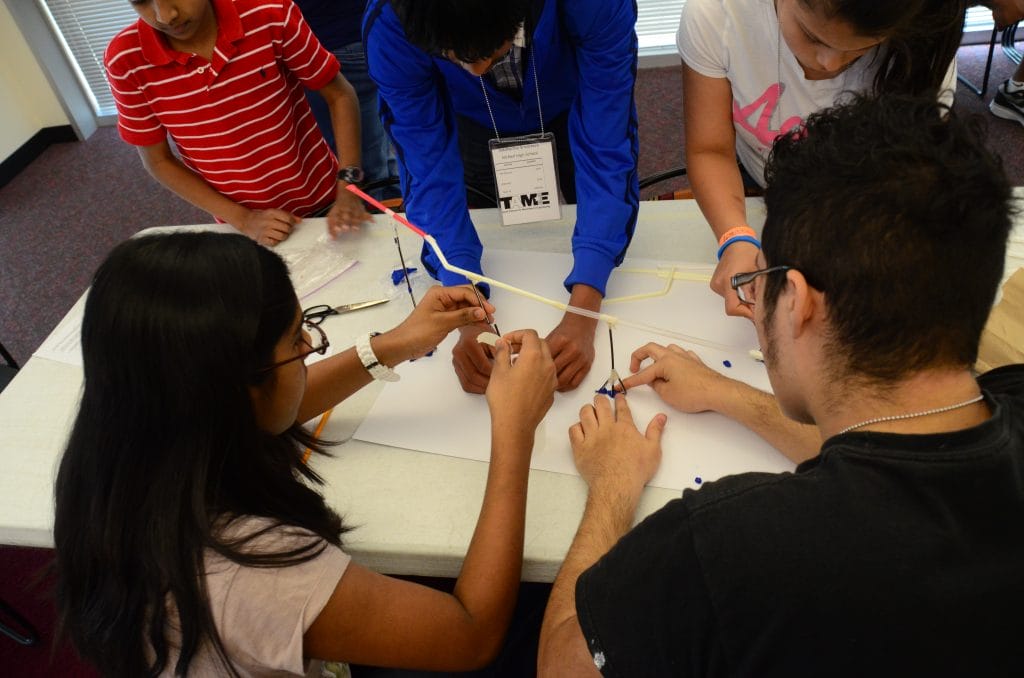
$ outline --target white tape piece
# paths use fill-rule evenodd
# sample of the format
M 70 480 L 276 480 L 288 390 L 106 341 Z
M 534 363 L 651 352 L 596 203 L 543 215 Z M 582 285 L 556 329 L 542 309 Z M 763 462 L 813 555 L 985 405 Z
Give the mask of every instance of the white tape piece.
M 486 344 L 492 347 L 492 348 L 496 346 L 496 344 L 500 337 L 498 335 L 491 332 L 481 332 L 477 337 L 477 342 L 482 344 Z

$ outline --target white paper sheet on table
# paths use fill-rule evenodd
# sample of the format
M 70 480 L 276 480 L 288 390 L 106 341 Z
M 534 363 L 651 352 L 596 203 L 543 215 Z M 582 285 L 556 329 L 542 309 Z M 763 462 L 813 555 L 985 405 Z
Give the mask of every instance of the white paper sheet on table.
M 399 366 L 401 380 L 386 386 L 355 435 L 357 439 L 391 446 L 484 461 L 489 459 L 490 432 L 488 407 L 483 396 L 463 393 L 451 364 L 451 350 L 458 337 L 454 332 L 432 356 Z M 633 388 L 628 395 L 633 416 L 642 430 L 657 411 L 670 415 L 663 437 L 663 462 L 651 485 L 673 489 L 689 487 L 730 474 L 748 471 L 780 472 L 793 469 L 792 463 L 747 429 L 716 413 L 686 414 L 669 409 L 649 387 Z M 747 355 L 757 344 L 756 334 L 748 320 L 724 316 L 721 299 L 703 282 L 676 281 L 667 295 L 605 306 L 604 311 L 618 317 L 647 323 L 732 347 L 726 351 L 686 345 L 697 352 L 710 367 L 765 390 L 771 390 L 764 367 Z M 566 431 L 577 420 L 580 406 L 589 403 L 610 372 L 607 325 L 598 324 L 594 367 L 578 389 L 567 394 L 556 394 L 555 402 L 538 431 L 531 466 L 535 469 L 576 474 Z M 570 255 L 489 250 L 484 254 L 484 269 L 494 278 L 557 300 L 567 298 L 562 279 L 571 266 Z M 561 311 L 496 288 L 491 299 L 498 310 L 495 320 L 503 332 L 530 326 L 545 336 L 561 319 Z M 662 290 L 666 281 L 655 276 L 613 272 L 607 291 L 609 298 Z M 649 341 L 670 342 L 620 325 L 614 329 L 615 365 L 621 375 L 628 375 L 631 351 Z M 623 267 L 656 268 L 660 263 L 628 259 Z
M 69 311 L 54 330 L 33 354 L 35 356 L 81 367 L 83 363 L 81 348 L 81 332 L 85 301 L 84 294 Z
M 346 271 L 359 262 L 345 256 L 341 245 L 323 236 L 310 246 L 283 254 L 289 265 L 290 278 L 300 301 L 331 285 Z M 81 367 L 83 363 L 81 348 L 81 333 L 86 295 L 83 295 L 35 352 L 35 356 Z M 159 229 L 163 231 L 194 231 L 207 230 L 206 227 L 180 227 L 172 229 Z M 209 230 L 223 230 L 221 227 Z

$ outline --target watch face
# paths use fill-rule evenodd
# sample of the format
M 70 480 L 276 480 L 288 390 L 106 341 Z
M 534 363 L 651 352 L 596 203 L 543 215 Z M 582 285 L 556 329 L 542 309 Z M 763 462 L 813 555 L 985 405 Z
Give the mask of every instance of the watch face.
M 364 173 L 362 169 L 358 167 L 350 166 L 341 169 L 338 174 L 338 179 L 351 184 L 358 184 L 363 181 Z

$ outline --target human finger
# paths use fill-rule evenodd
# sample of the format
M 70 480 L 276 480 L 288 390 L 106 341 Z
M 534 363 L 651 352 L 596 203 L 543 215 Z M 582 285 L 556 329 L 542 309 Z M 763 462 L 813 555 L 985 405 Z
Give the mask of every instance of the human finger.
M 614 415 L 615 421 L 632 424 L 634 423 L 631 411 L 624 393 L 618 393 L 615 397 L 615 408 Z
M 266 214 L 276 221 L 278 221 L 288 226 L 290 231 L 292 226 L 297 225 L 301 220 L 301 218 L 285 210 L 273 208 L 266 210 Z
M 488 316 L 487 320 L 491 320 L 490 316 L 496 311 L 495 307 L 481 295 L 473 291 L 471 287 L 464 285 L 447 287 L 435 287 L 430 289 L 437 290 L 436 295 L 438 300 L 446 306 L 453 307 L 457 307 L 461 305 L 480 307 L 482 302 L 482 307 Z
M 528 350 L 535 350 L 541 353 L 547 360 L 551 360 L 550 350 L 546 342 L 541 341 L 535 330 L 529 329 L 521 329 L 508 332 L 502 335 L 501 339 L 507 342 L 510 346 L 513 353 L 521 353 Z
M 609 398 L 602 394 L 598 394 L 594 396 L 593 405 L 598 423 L 612 423 L 615 419 L 615 415 L 610 402 Z
M 274 225 L 265 227 L 262 232 L 261 237 L 265 244 L 273 246 L 286 239 L 288 235 L 288 231 L 278 227 L 279 222 L 273 222 Z
M 649 441 L 660 445 L 661 438 L 667 421 L 667 415 L 660 413 L 653 417 L 649 423 L 645 432 L 645 438 Z
M 573 390 L 577 388 L 589 371 L 589 365 L 583 361 L 580 361 L 570 364 L 557 374 L 557 387 L 560 392 L 564 392 Z
M 584 433 L 581 424 L 577 422 L 568 428 L 568 433 L 571 445 L 575 447 L 584 442 Z
M 440 322 L 445 334 L 460 327 L 484 321 L 486 315 L 483 309 L 479 307 L 466 307 L 450 311 L 443 311 L 437 312 L 437 317 Z
M 486 372 L 482 371 L 474 361 L 473 352 L 479 350 L 479 344 L 460 341 L 452 350 L 452 363 L 463 390 L 467 392 L 481 394 L 485 392 L 489 382 L 492 366 L 485 356 Z
M 492 374 L 497 375 L 501 374 L 511 369 L 512 361 L 512 348 L 508 341 L 501 337 L 497 340 L 493 346 L 494 358 L 494 362 L 492 366 Z
M 456 374 L 460 381 L 460 385 L 465 392 L 476 394 L 485 394 L 490 381 L 489 377 L 480 373 L 471 367 L 466 367 L 464 363 L 453 361 Z
M 585 436 L 587 435 L 596 428 L 598 422 L 595 407 L 591 404 L 586 404 L 579 410 L 579 423 Z
M 629 376 L 622 380 L 623 385 L 627 390 L 638 386 L 650 384 L 657 381 L 662 378 L 661 369 L 659 363 L 654 363 Z
M 465 342 L 465 355 L 469 363 L 479 374 L 489 377 L 492 370 L 492 363 L 483 346 L 474 340 L 474 341 Z
M 632 352 L 630 362 L 630 368 L 631 372 L 637 372 L 644 360 L 651 358 L 656 361 L 663 355 L 666 350 L 662 345 L 652 342 L 650 342 Z
M 580 357 L 580 351 L 574 342 L 558 337 L 549 337 L 549 341 L 552 357 L 561 382 L 563 372 L 575 361 Z
M 744 317 L 753 320 L 753 313 L 751 307 L 740 301 L 738 296 L 735 291 L 730 289 L 724 296 L 725 310 L 727 315 L 737 317 Z

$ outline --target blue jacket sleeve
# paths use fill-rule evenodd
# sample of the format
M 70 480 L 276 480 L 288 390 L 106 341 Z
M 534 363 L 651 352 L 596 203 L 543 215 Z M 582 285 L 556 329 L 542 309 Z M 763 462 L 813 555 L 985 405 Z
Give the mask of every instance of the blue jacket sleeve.
M 634 29 L 637 17 L 634 0 L 564 0 L 561 9 L 562 21 L 576 50 L 579 78 L 578 91 L 570 113 L 569 132 L 575 166 L 578 209 L 573 239 L 574 266 L 565 282 L 567 289 L 578 283 L 588 284 L 604 294 L 610 271 L 622 261 L 636 226 L 639 195 L 637 168 L 638 148 L 637 117 L 634 98 L 637 58 L 637 40 Z
M 479 272 L 482 247 L 468 213 L 462 165 L 454 116 L 443 81 L 430 56 L 408 42 L 397 18 L 386 1 L 376 17 L 372 14 L 379 2 L 370 2 L 364 32 L 369 71 L 379 90 L 382 122 L 394 143 L 399 163 L 404 201 L 409 220 L 435 237 L 449 262 L 459 267 Z M 465 277 L 443 270 L 429 248 L 424 248 L 424 265 L 445 285 L 466 283 Z

